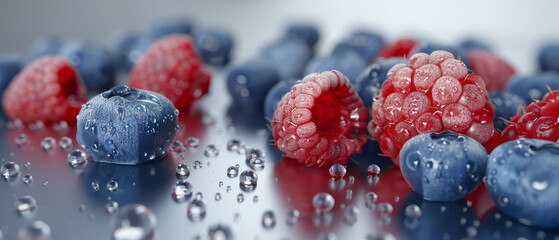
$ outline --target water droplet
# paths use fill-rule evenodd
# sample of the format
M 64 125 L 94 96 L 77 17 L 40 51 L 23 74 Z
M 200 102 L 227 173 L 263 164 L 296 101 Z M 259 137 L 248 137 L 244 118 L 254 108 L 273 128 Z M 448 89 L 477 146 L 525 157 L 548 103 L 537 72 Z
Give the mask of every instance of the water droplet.
M 20 175 L 20 169 L 19 165 L 13 162 L 9 162 L 4 164 L 3 164 L 1 168 L 0 167 L 0 172 L 2 175 L 6 180 L 10 180 L 14 179 Z
M 349 176 L 348 178 L 348 182 L 351 186 L 352 185 L 355 183 L 355 177 L 353 176 Z
M 26 174 L 28 175 L 23 176 L 22 181 L 23 179 L 23 182 L 27 185 L 31 184 L 33 182 L 33 178 L 32 175 Z
M 297 224 L 300 216 L 300 212 L 299 211 L 295 209 L 296 210 L 292 210 L 287 213 L 287 217 L 286 222 L 288 226 L 293 226 Z
M 112 180 L 108 181 L 106 185 L 106 189 L 110 192 L 112 192 L 118 190 L 118 182 L 115 181 L 115 180 Z
M 227 194 L 228 193 L 231 192 L 232 189 L 231 186 L 227 186 L 226 189 Z
M 223 181 L 220 181 L 218 184 L 219 187 L 222 187 L 223 185 Z
M 233 166 L 232 166 L 227 169 L 227 175 L 229 178 L 233 178 L 237 177 L 239 169 Z
M 68 137 L 62 137 L 59 141 L 59 146 L 62 150 L 66 150 L 70 149 L 73 145 L 72 139 Z
M 31 163 L 30 162 L 26 162 L 24 165 L 25 168 L 29 169 L 31 165 Z
M 216 193 L 215 195 L 215 199 L 216 201 L 220 201 L 221 199 L 222 198 L 220 193 Z
M 501 206 L 505 206 L 508 205 L 509 201 L 510 201 L 508 197 L 504 196 L 499 199 L 499 203 Z
M 176 177 L 180 179 L 185 179 L 189 177 L 190 173 L 190 167 L 189 169 L 188 165 L 180 163 L 176 168 Z
M 78 209 L 79 212 L 82 213 L 86 211 L 86 206 L 83 204 L 81 204 Z
M 347 207 L 344 211 L 344 219 L 345 223 L 351 226 L 352 225 L 354 225 L 357 220 L 359 214 L 359 210 L 357 207 L 351 206 L 352 207 Z
M 210 240 L 233 240 L 234 238 L 233 234 L 231 230 L 228 226 L 220 224 L 212 226 L 210 228 L 206 230 L 201 233 L 199 238 L 195 238 L 197 239 Z
M 547 180 L 540 181 L 534 180 L 531 185 L 533 189 L 537 190 L 538 191 L 542 191 L 546 190 L 549 184 Z
M 18 239 L 50 239 L 51 235 L 51 229 L 45 222 L 41 221 L 35 221 L 28 225 L 19 229 L 18 234 Z
M 346 198 L 347 200 L 351 200 L 352 198 L 353 191 L 351 189 L 347 189 L 346 192 Z
M 242 145 L 242 141 L 241 141 L 237 139 L 232 139 L 228 141 L 227 146 L 227 150 L 231 152 L 235 152 L 239 153 Z
M 16 201 L 15 206 L 17 212 L 22 216 L 27 217 L 31 216 L 34 212 L 37 206 L 37 204 L 35 198 L 29 195 L 28 195 L 21 197 Z
M 240 178 L 239 179 L 241 184 L 245 186 L 256 186 L 258 178 L 257 174 L 253 171 L 249 170 L 245 170 L 240 174 Z
M 203 200 L 203 196 L 201 192 L 197 192 L 194 199 L 196 200 L 200 200 L 199 201 Z
M 206 214 L 206 207 L 202 200 L 194 199 L 189 204 L 187 208 L 187 214 L 188 218 L 192 221 L 196 221 L 203 220 Z
M 111 217 L 110 224 L 110 229 L 113 239 L 152 239 L 157 223 L 156 217 L 152 211 L 144 205 L 136 204 L 130 204 L 122 207 Z
M 320 213 L 324 213 L 328 212 L 334 207 L 335 203 L 335 201 L 333 197 L 328 193 L 318 193 L 313 197 L 312 202 L 314 208 L 316 212 Z
M 204 155 L 207 157 L 214 157 L 218 156 L 219 152 L 218 146 L 211 144 L 204 149 Z
M 195 169 L 199 169 L 202 168 L 202 163 L 198 160 L 197 159 L 194 163 L 194 167 Z
M 420 208 L 419 206 L 415 204 L 410 204 L 412 205 L 408 205 L 405 209 L 405 213 L 406 217 L 411 218 L 418 218 L 420 217 L 422 213 Z
M 186 139 L 184 143 L 184 147 L 186 147 L 188 149 L 193 149 L 198 147 L 199 145 L 199 139 L 195 137 L 190 137 Z
M 425 164 L 425 167 L 429 169 L 433 168 L 434 164 L 433 161 L 429 160 L 427 160 Z
M 384 202 L 380 203 L 379 203 L 376 209 L 380 214 L 391 214 L 393 211 L 393 207 L 390 203 Z
M 40 144 L 42 148 L 45 152 L 48 152 L 54 149 L 56 145 L 56 140 L 54 138 L 50 137 L 47 137 L 43 139 Z
M 241 193 L 240 192 L 237 196 L 237 202 L 241 203 L 244 202 L 244 195 Z
M 84 165 L 87 161 L 87 156 L 85 152 L 79 149 L 75 149 L 70 153 L 68 155 L 68 159 L 69 165 L 73 168 L 78 167 Z
M 264 212 L 263 216 L 262 217 L 262 226 L 267 229 L 269 229 L 274 228 L 274 227 L 276 224 L 276 219 L 275 215 L 273 211 L 267 210 L 269 211 Z
M 43 186 L 47 187 L 49 184 L 49 182 L 48 181 L 44 181 L 43 184 Z
M 29 139 L 28 139 L 27 135 L 26 135 L 22 133 L 16 137 L 14 141 L 17 147 L 21 147 L 25 146 L 29 143 Z
M 91 185 L 93 190 L 95 191 L 99 190 L 99 184 L 96 182 L 92 182 Z
M 260 150 L 259 149 L 251 148 L 252 149 L 248 149 L 245 153 L 246 159 L 248 166 L 255 170 L 260 170 L 264 168 L 265 161 L 265 157 L 264 153 Z
M 337 237 L 335 233 L 331 232 L 329 233 L 323 233 L 318 236 L 318 240 L 337 240 Z
M 374 176 L 368 175 L 367 178 L 367 184 L 370 186 L 376 186 L 380 180 L 379 176 Z
M 117 211 L 119 206 L 117 202 L 115 201 L 110 201 L 105 204 L 105 209 L 108 214 L 112 214 Z
M 259 199 L 258 196 L 255 195 L 253 198 L 253 203 L 258 203 Z
M 182 202 L 188 200 L 192 195 L 192 185 L 187 181 L 183 180 L 179 180 L 173 185 L 172 190 L 172 196 L 174 200 L 178 202 Z
M 344 166 L 340 164 L 334 164 L 329 168 L 329 172 L 331 176 L 332 177 L 337 179 L 342 178 L 346 175 L 347 170 L 346 170 L 345 166 Z
M 178 153 L 182 152 L 184 150 L 184 146 L 182 142 L 178 141 L 174 141 L 170 146 L 170 150 L 173 152 Z
M 367 208 L 372 209 L 375 205 L 378 199 L 378 195 L 376 193 L 372 192 L 369 192 L 365 194 L 365 203 Z
M 371 176 L 375 176 L 379 174 L 380 172 L 380 167 L 376 164 L 372 163 L 374 164 L 369 165 L 367 169 L 368 174 Z

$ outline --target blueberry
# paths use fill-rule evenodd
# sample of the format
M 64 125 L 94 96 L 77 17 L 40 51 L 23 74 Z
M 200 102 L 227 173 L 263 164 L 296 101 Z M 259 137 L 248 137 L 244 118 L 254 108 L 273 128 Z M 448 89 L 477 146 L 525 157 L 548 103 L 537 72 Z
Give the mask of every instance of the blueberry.
M 337 70 L 347 77 L 353 83 L 361 71 L 367 66 L 367 62 L 365 61 L 359 56 L 355 54 L 347 54 L 345 55 L 334 56 L 324 57 L 316 57 L 310 60 L 307 65 L 304 72 L 306 76 L 307 75 L 313 73 L 326 71 L 333 70 Z
M 127 58 L 129 53 L 140 38 L 140 34 L 134 31 L 124 29 L 120 29 L 113 32 L 109 37 L 109 48 L 117 62 L 117 66 L 122 70 L 126 71 L 130 70 L 130 66 L 128 66 Z
M 282 96 L 289 92 L 291 88 L 296 82 L 297 80 L 293 78 L 289 79 L 283 80 L 275 84 L 268 92 L 265 98 L 264 105 L 264 114 L 268 119 L 272 119 L 274 112 L 278 105 L 281 100 Z
M 387 74 L 391 67 L 397 64 L 406 64 L 407 60 L 404 58 L 396 57 L 386 59 L 382 58 L 376 59 L 373 63 L 364 69 L 353 82 L 356 90 L 363 101 L 366 107 L 370 108 L 372 105 L 373 99 L 376 93 L 380 91 L 384 82 L 385 82 L 387 78 Z
M 464 39 L 460 44 L 461 48 L 463 48 L 467 50 L 474 49 L 479 49 L 484 50 L 490 52 L 492 51 L 490 45 L 485 42 L 481 41 L 477 39 L 471 38 L 467 38 L 469 39 Z
M 515 94 L 521 97 L 526 103 L 530 103 L 537 99 L 539 100 L 543 98 L 545 94 L 549 92 L 548 87 L 553 90 L 559 89 L 559 74 L 553 72 L 549 72 L 541 75 L 523 76 L 515 77 L 510 80 L 507 85 L 507 91 Z
M 202 58 L 205 63 L 219 66 L 223 66 L 230 62 L 230 53 L 233 46 L 233 40 L 231 34 L 225 31 L 213 30 L 207 30 L 205 31 L 197 32 L 195 36 L 195 43 L 196 47 Z
M 178 129 L 177 120 L 178 112 L 167 98 L 159 94 L 150 91 L 131 88 L 124 86 L 117 86 L 96 96 L 84 104 L 77 117 L 77 142 L 88 151 L 96 161 L 120 164 L 137 164 L 158 159 L 164 156 Z
M 505 143 L 499 146 L 490 154 L 487 166 L 487 174 L 486 185 L 499 210 L 522 223 L 544 228 L 559 228 L 559 175 L 557 171 L 559 167 L 559 143 L 536 139 L 520 139 Z
M 310 49 L 314 49 L 314 47 L 318 41 L 319 39 L 319 32 L 316 26 L 315 26 L 311 24 L 293 24 L 288 27 L 286 31 L 286 38 L 289 39 L 296 39 L 304 41 L 309 48 Z
M 268 62 L 277 68 L 281 80 L 294 77 L 297 78 L 302 76 L 304 68 L 311 56 L 311 51 L 306 44 L 299 40 L 283 40 L 266 47 L 261 50 L 260 54 L 260 58 Z
M 375 33 L 366 31 L 357 31 L 352 34 L 346 39 L 337 44 L 333 50 L 332 55 L 339 56 L 351 53 L 357 54 L 362 57 L 364 61 L 368 64 L 380 53 L 381 49 L 384 44 L 383 38 L 379 35 Z
M 15 54 L 0 54 L 0 101 L 2 100 L 3 94 L 5 90 L 14 77 L 22 70 L 24 66 L 24 62 L 20 56 Z
M 72 41 L 64 45 L 60 50 L 60 55 L 64 56 L 75 66 L 87 87 L 89 92 L 96 93 L 110 89 L 115 84 L 116 72 L 116 66 L 114 61 L 108 50 L 102 46 L 90 43 L 76 41 Z
M 131 69 L 141 58 L 144 54 L 149 48 L 157 39 L 150 37 L 146 36 L 142 36 L 136 43 L 134 43 L 129 51 L 126 60 L 126 69 Z
M 542 71 L 550 71 L 559 72 L 559 44 L 555 43 L 551 44 L 548 44 L 542 47 L 539 52 L 538 57 L 539 66 Z
M 508 125 L 507 120 L 519 113 L 520 106 L 527 106 L 525 101 L 519 96 L 513 93 L 505 92 L 501 92 L 497 91 L 490 95 L 491 102 L 493 103 L 495 111 L 495 115 L 493 119 L 494 124 L 497 129 L 502 130 Z
M 157 39 L 171 34 L 182 34 L 191 35 L 193 28 L 193 24 L 191 20 L 187 18 L 170 18 L 168 19 L 162 19 L 154 22 L 149 25 L 148 30 L 148 35 L 153 38 Z
M 481 183 L 484 176 L 487 162 L 487 152 L 481 144 L 469 137 L 448 131 L 440 133 L 429 133 L 417 135 L 406 142 L 402 148 L 400 154 L 400 166 L 404 177 L 414 191 L 421 195 L 428 200 L 448 202 L 462 199 L 476 189 Z
M 60 49 L 60 48 L 68 41 L 60 37 L 54 36 L 50 36 L 48 37 L 43 37 L 38 39 L 34 41 L 30 48 L 30 59 L 33 60 L 46 55 L 54 55 L 58 54 Z
M 280 79 L 277 71 L 275 67 L 266 61 L 260 60 L 253 60 L 234 67 L 229 73 L 227 80 L 227 88 L 236 105 L 243 106 L 250 108 L 258 108 L 262 109 L 266 95 L 268 92 Z
M 455 202 L 437 202 L 424 200 L 421 196 L 411 190 L 401 201 L 396 217 L 398 232 L 403 234 L 404 239 L 471 239 L 467 237 L 473 237 L 468 232 L 468 228 L 472 227 L 476 217 L 472 208 L 467 205 L 466 201 L 462 200 Z
M 495 209 L 485 214 L 481 222 L 476 239 L 534 239 L 551 240 L 556 239 L 559 234 L 559 229 L 543 229 L 531 226 L 524 225 L 516 220 L 509 217 L 497 209 Z
M 467 58 L 467 52 L 465 48 L 442 44 L 436 43 L 426 42 L 422 42 L 422 43 L 415 46 L 410 53 L 410 56 L 416 53 L 417 53 L 421 52 L 429 54 L 437 50 L 442 50 L 450 52 L 457 58 L 464 62 L 465 66 L 469 66 L 469 62 Z

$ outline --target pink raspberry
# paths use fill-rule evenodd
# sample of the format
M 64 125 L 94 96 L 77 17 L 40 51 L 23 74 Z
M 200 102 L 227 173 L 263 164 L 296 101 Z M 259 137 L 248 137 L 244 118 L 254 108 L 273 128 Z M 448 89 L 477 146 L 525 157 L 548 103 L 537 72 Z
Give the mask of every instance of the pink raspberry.
M 395 65 L 387 74 L 388 79 L 383 85 L 382 89 L 375 97 L 371 112 L 372 120 L 368 126 L 369 133 L 379 141 L 379 145 L 383 153 L 392 159 L 394 163 L 398 166 L 398 156 L 401 148 L 406 141 L 412 137 L 421 133 L 438 132 L 449 130 L 469 136 L 481 143 L 490 151 L 501 139 L 499 134 L 495 131 L 492 119 L 494 115 L 494 110 L 491 103 L 482 78 L 474 74 L 470 74 L 465 64 L 446 51 L 435 51 L 429 55 L 422 53 L 415 54 L 410 59 L 408 65 L 404 64 Z
M 272 132 L 276 148 L 289 157 L 297 160 L 308 165 L 320 166 L 327 166 L 337 163 L 345 165 L 351 155 L 362 151 L 362 146 L 366 141 L 366 136 L 364 132 L 367 122 L 367 110 L 348 78 L 336 71 L 327 71 L 322 73 L 314 73 L 307 76 L 299 83 L 293 86 L 290 92 L 283 96 L 272 117 Z

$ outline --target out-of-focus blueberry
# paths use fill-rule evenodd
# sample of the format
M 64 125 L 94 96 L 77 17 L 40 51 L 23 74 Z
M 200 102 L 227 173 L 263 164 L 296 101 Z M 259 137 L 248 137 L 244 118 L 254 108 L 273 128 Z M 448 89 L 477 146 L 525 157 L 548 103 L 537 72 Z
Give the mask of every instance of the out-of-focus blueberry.
M 280 78 L 280 79 L 297 78 L 302 77 L 303 71 L 305 66 L 311 57 L 311 51 L 303 41 L 297 40 L 289 40 L 285 39 L 263 48 L 260 54 L 260 58 L 268 62 L 277 68 Z
M 272 119 L 274 112 L 282 98 L 285 94 L 289 92 L 291 88 L 298 80 L 294 78 L 283 80 L 275 84 L 268 92 L 265 99 L 264 106 L 264 114 L 268 119 Z
M 504 120 L 508 120 L 512 117 L 519 113 L 520 106 L 527 106 L 525 101 L 519 96 L 513 93 L 505 92 L 495 92 L 490 95 L 491 102 L 493 103 L 495 111 L 495 115 L 493 119 L 496 128 L 502 130 L 509 124 Z
M 109 48 L 117 62 L 119 69 L 126 71 L 130 69 L 127 65 L 127 60 L 129 53 L 140 38 L 140 34 L 134 31 L 125 29 L 118 29 L 112 33 L 109 37 Z
M 477 39 L 469 38 L 468 39 L 464 39 L 460 44 L 461 47 L 467 50 L 474 49 L 479 49 L 484 50 L 490 52 L 492 51 L 492 49 L 488 43 L 484 42 Z
M 316 57 L 310 60 L 307 65 L 304 72 L 306 76 L 307 75 L 313 73 L 333 70 L 337 70 L 347 77 L 353 83 L 361 71 L 367 66 L 367 62 L 363 60 L 363 58 L 356 54 L 345 54 L 343 55 L 335 55 L 327 57 Z
M 54 55 L 58 54 L 60 49 L 67 41 L 67 40 L 57 36 L 49 36 L 47 37 L 41 37 L 34 41 L 30 48 L 30 59 L 33 60 L 46 55 Z
M 545 45 L 540 49 L 538 57 L 539 64 L 542 71 L 550 71 L 559 72 L 559 43 L 552 43 L 554 44 L 549 44 Z
M 266 96 L 268 92 L 280 79 L 276 68 L 265 60 L 253 60 L 234 67 L 230 72 L 227 78 L 227 88 L 237 107 L 257 108 L 261 111 Z
M 289 39 L 295 39 L 304 41 L 310 49 L 314 49 L 314 45 L 315 46 L 319 39 L 319 32 L 316 26 L 315 26 L 311 24 L 292 24 L 287 28 L 286 33 L 286 38 Z
M 515 77 L 508 82 L 507 87 L 507 91 L 515 94 L 521 97 L 526 103 L 530 103 L 536 99 L 541 100 L 545 94 L 549 92 L 548 87 L 553 90 L 559 90 L 559 74 L 553 72 L 549 72 L 540 75 L 522 76 Z
M 145 36 L 138 39 L 138 40 L 132 47 L 128 53 L 126 60 L 126 69 L 131 69 L 141 58 L 144 54 L 149 48 L 157 39 Z
M 2 100 L 3 94 L 5 90 L 14 77 L 22 70 L 25 64 L 23 60 L 19 55 L 15 54 L 0 54 L 0 101 Z
M 233 39 L 230 33 L 225 31 L 215 30 L 207 30 L 205 31 L 201 31 L 196 33 L 195 38 L 195 44 L 198 51 L 202 57 L 203 61 L 208 64 L 220 66 L 223 66 L 229 63 L 230 59 L 230 53 L 233 46 Z
M 405 58 L 397 57 L 388 58 L 387 59 L 381 58 L 376 59 L 373 63 L 364 69 L 358 76 L 355 80 L 352 79 L 356 90 L 367 108 L 371 108 L 375 94 L 381 90 L 382 84 L 386 81 L 388 72 L 392 66 L 402 63 L 403 64 L 407 63 L 407 60 Z
M 191 20 L 187 18 L 170 18 L 168 19 L 161 19 L 153 22 L 149 25 L 148 30 L 148 35 L 153 38 L 156 39 L 172 34 L 183 34 L 190 35 L 193 30 L 193 24 Z
M 340 56 L 345 55 L 349 53 L 357 54 L 363 58 L 367 64 L 371 62 L 381 51 L 382 46 L 384 45 L 384 41 L 382 37 L 378 34 L 372 32 L 366 31 L 356 31 L 347 38 L 336 45 L 332 53 L 333 56 Z

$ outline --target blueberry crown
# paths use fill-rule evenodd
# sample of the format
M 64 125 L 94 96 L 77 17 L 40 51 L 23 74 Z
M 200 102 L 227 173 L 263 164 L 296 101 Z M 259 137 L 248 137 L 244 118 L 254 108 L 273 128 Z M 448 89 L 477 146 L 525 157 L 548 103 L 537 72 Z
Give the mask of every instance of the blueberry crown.
M 127 100 L 134 100 L 138 98 L 140 94 L 140 93 L 137 89 L 131 88 L 127 86 L 116 86 L 102 94 L 103 97 L 108 99 L 112 97 L 118 96 L 123 98 Z

